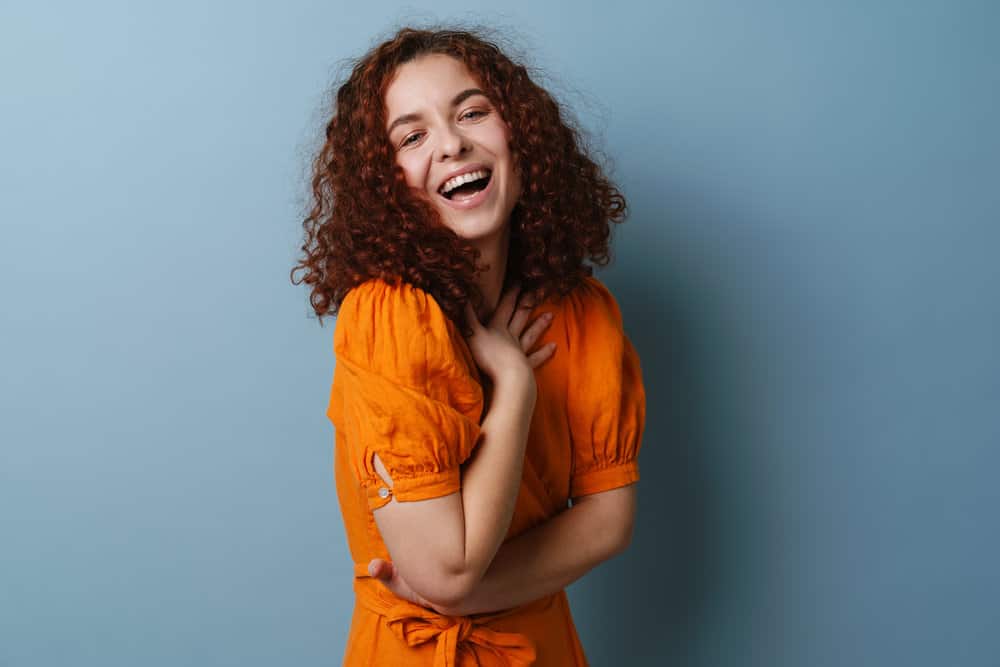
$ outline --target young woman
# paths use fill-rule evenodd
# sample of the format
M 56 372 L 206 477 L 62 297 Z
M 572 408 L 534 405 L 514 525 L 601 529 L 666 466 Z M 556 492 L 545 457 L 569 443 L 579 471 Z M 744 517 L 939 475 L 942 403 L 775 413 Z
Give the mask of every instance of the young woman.
M 314 206 L 305 220 L 304 257 L 293 271 L 293 281 L 309 284 L 316 314 L 337 314 L 334 342 L 336 365 L 328 412 L 336 432 L 335 479 L 354 567 L 355 604 L 344 665 L 586 665 L 563 587 L 626 548 L 631 536 L 646 399 L 637 354 L 624 333 L 617 303 L 584 262 L 607 264 L 610 224 L 624 220 L 625 200 L 582 149 L 554 99 L 493 44 L 469 32 L 404 29 L 360 59 L 339 91 L 313 177 Z

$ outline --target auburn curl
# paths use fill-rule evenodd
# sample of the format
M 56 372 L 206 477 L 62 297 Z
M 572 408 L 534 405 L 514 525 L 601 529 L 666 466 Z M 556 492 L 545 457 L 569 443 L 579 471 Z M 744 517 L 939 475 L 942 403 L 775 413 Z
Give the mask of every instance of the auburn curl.
M 485 267 L 478 265 L 479 251 L 443 224 L 431 204 L 410 191 L 386 131 L 384 96 L 397 67 L 424 54 L 448 54 L 464 63 L 511 130 L 509 148 L 522 178 L 522 194 L 511 215 L 510 249 L 505 284 L 520 283 L 524 292 L 533 291 L 539 303 L 555 293 L 565 294 L 594 271 L 585 261 L 604 266 L 609 262 L 610 224 L 623 222 L 627 213 L 626 200 L 582 147 L 577 130 L 561 115 L 559 105 L 547 91 L 532 81 L 525 67 L 510 60 L 497 45 L 471 31 L 404 29 L 357 60 L 347 80 L 337 89 L 333 115 L 326 126 L 325 141 L 312 166 L 312 207 L 304 221 L 303 255 L 291 272 L 292 283 L 311 286 L 310 303 L 321 322 L 324 315 L 335 315 L 349 289 L 376 277 L 395 284 L 403 280 L 429 293 L 458 328 L 467 333 L 464 313 L 466 302 L 478 308 L 484 299 L 474 280 Z

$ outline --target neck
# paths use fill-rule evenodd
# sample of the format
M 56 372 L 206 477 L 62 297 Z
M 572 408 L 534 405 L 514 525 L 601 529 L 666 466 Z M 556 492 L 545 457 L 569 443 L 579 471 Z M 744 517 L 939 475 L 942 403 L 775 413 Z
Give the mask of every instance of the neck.
M 487 321 L 495 310 L 501 297 L 506 273 L 510 236 L 509 225 L 505 225 L 498 239 L 477 245 L 481 253 L 480 262 L 490 265 L 489 269 L 478 275 L 476 282 L 484 298 L 483 306 L 477 314 L 481 321 Z

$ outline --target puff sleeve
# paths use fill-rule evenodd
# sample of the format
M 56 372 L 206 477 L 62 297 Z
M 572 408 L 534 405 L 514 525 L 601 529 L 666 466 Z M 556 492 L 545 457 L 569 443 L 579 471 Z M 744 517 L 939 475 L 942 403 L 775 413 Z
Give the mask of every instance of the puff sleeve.
M 338 312 L 334 338 L 336 365 L 327 414 L 335 428 L 338 448 L 344 446 L 356 481 L 365 490 L 371 510 L 383 506 L 393 494 L 400 501 L 416 501 L 447 495 L 460 489 L 460 465 L 469 457 L 479 438 L 483 396 L 475 363 L 459 332 L 430 294 L 404 282 L 393 284 L 374 278 L 348 291 Z M 394 485 L 390 493 L 375 470 L 373 459 L 376 452 L 390 474 Z
M 570 487 L 571 498 L 621 487 L 639 480 L 638 455 L 645 423 L 645 393 L 638 354 L 624 332 L 619 305 L 606 287 L 595 278 L 589 277 L 570 294 L 568 304 L 569 369 L 567 394 L 573 462 Z

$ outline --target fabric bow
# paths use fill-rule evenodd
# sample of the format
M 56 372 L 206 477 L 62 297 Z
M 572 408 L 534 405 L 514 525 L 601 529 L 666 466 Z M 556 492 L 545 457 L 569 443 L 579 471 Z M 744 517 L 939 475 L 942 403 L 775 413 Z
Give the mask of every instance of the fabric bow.
M 533 642 L 522 634 L 495 631 L 464 616 L 446 616 L 421 606 L 396 598 L 391 601 L 368 586 L 355 586 L 358 598 L 363 604 L 384 617 L 386 624 L 397 637 L 412 648 L 436 640 L 434 667 L 467 667 L 478 664 L 469 650 L 461 651 L 463 644 L 474 644 L 489 650 L 505 661 L 511 667 L 530 667 L 536 661 L 536 652 Z
M 479 664 L 460 660 L 459 648 L 466 642 L 484 647 L 504 658 L 511 667 L 528 667 L 534 663 L 536 656 L 533 643 L 521 634 L 499 632 L 475 623 L 467 617 L 453 617 L 443 616 L 409 603 L 401 603 L 393 606 L 386 615 L 387 624 L 396 635 L 410 646 L 416 646 L 437 639 L 434 667 L 461 667 L 465 664 Z

